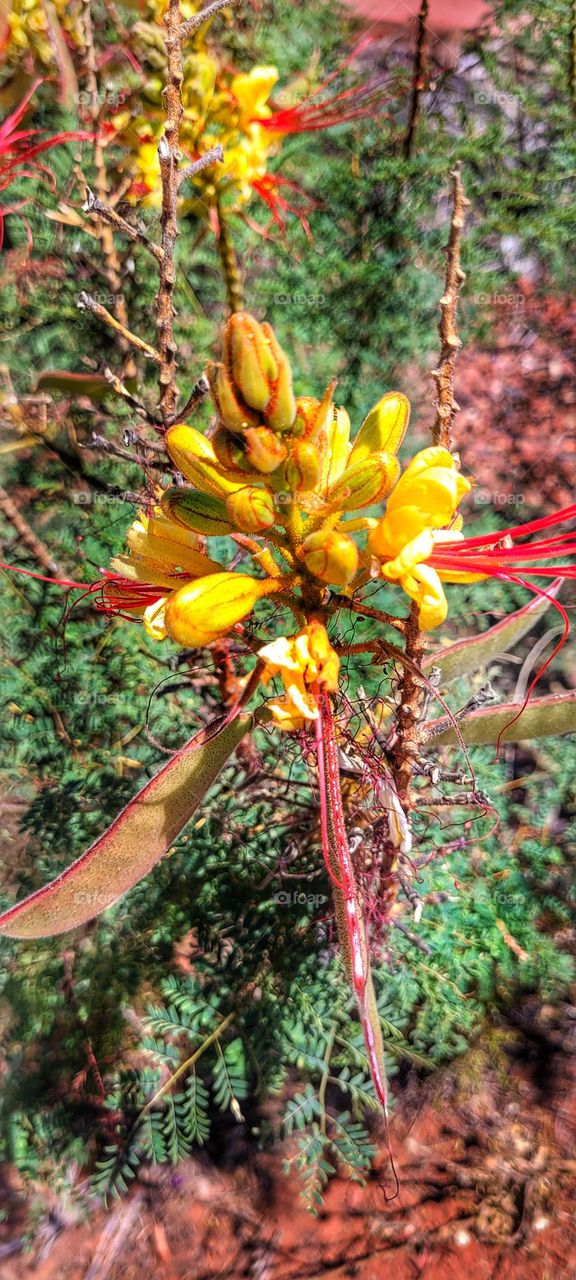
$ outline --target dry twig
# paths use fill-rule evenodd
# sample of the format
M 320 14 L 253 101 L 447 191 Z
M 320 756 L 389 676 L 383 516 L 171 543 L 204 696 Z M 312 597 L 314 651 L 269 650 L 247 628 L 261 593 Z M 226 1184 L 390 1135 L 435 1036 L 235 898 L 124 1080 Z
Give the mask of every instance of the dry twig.
M 461 341 L 457 333 L 456 320 L 459 295 L 465 276 L 460 264 L 461 241 L 466 209 L 469 203 L 465 196 L 461 178 L 460 167 L 457 163 L 452 173 L 453 206 L 449 237 L 446 253 L 447 260 L 444 293 L 440 301 L 441 314 L 439 324 L 441 351 L 438 367 L 432 374 L 437 390 L 436 418 L 432 431 L 434 443 L 451 450 L 453 445 L 452 430 L 454 418 L 459 408 L 454 396 L 454 367 L 457 353 L 461 346 Z
M 406 133 L 404 141 L 404 156 L 408 161 L 411 157 L 415 134 L 420 114 L 421 96 L 425 86 L 424 71 L 424 61 L 428 14 L 429 10 L 429 0 L 421 0 L 417 23 L 417 33 L 411 99 Z
M 175 251 L 178 234 L 177 207 L 180 126 L 183 112 L 181 93 L 183 79 L 182 56 L 182 29 L 179 0 L 170 0 L 164 17 L 167 60 L 167 79 L 163 95 L 165 110 L 164 134 L 160 140 L 158 151 L 162 188 L 161 239 L 163 255 L 160 264 L 160 279 L 156 305 L 157 317 L 157 337 L 159 356 L 160 411 L 164 424 L 168 425 L 174 416 L 178 395 L 176 383 L 176 358 L 177 350 L 174 334 Z

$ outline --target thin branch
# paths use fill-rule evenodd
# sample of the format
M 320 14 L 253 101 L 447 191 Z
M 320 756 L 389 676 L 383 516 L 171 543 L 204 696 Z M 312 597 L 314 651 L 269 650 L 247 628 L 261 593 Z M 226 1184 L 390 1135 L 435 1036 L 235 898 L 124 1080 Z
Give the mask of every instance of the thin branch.
M 109 367 L 104 367 L 104 375 L 112 390 L 130 406 L 138 416 L 142 417 L 149 425 L 157 427 L 161 424 L 158 418 L 153 415 L 128 389 L 121 380 Z
M 31 553 L 43 568 L 55 576 L 62 576 L 60 568 L 57 562 L 34 532 L 6 491 L 0 486 L 0 511 L 13 527 L 22 543 Z
M 164 254 L 162 248 L 149 239 L 145 232 L 138 227 L 134 226 L 112 208 L 99 199 L 91 190 L 87 187 L 86 201 L 83 207 L 84 212 L 96 214 L 112 228 L 120 232 L 133 242 L 137 242 L 144 246 L 160 264 L 163 260 Z
M 458 299 L 465 276 L 460 264 L 461 241 L 466 209 L 469 203 L 465 196 L 461 178 L 460 167 L 457 163 L 451 175 L 452 179 L 453 206 L 449 237 L 446 253 L 446 272 L 444 293 L 440 301 L 440 312 L 439 331 L 441 343 L 440 358 L 438 368 L 432 372 L 437 391 L 436 417 L 432 432 L 434 443 L 451 450 L 453 446 L 452 430 L 454 418 L 459 408 L 454 396 L 454 368 L 456 357 L 461 345 L 456 326 Z
M 208 393 L 210 389 L 208 380 L 205 374 L 202 374 L 193 388 L 189 398 L 178 413 L 178 420 L 184 422 L 196 406 Z
M 223 163 L 224 159 L 223 149 L 221 144 L 216 144 L 201 156 L 178 173 L 178 189 L 187 180 L 211 165 L 216 162 Z
M 97 198 L 103 202 L 107 200 L 107 178 L 104 151 L 101 140 L 100 121 L 100 102 L 96 54 L 94 43 L 91 7 L 91 0 L 83 0 L 83 25 L 85 48 L 84 54 L 87 86 L 90 99 L 89 113 L 94 133 L 94 147 L 93 151 Z M 104 264 L 104 272 L 110 292 L 114 298 L 114 311 L 121 331 L 128 328 L 128 314 L 122 291 L 121 264 L 114 242 L 112 228 L 105 223 L 99 223 L 97 228 Z M 125 352 L 129 350 L 127 342 L 121 338 L 120 348 Z M 130 375 L 135 373 L 135 365 L 130 357 Z
M 182 40 L 193 34 L 206 22 L 227 6 L 237 3 L 239 0 L 213 0 L 213 2 L 198 13 L 182 23 L 181 30 Z
M 123 340 L 157 363 L 161 360 L 160 353 L 143 340 L 123 326 L 103 305 L 99 303 L 86 292 L 81 292 L 77 304 L 80 309 L 88 310 L 104 323 L 119 333 Z
M 404 154 L 406 161 L 411 158 L 415 135 L 420 113 L 421 97 L 425 84 L 424 72 L 425 48 L 429 7 L 429 0 L 421 0 L 420 11 L 419 9 L 412 90 L 407 129 L 404 141 Z
M 157 319 L 157 338 L 160 361 L 159 383 L 160 389 L 159 408 L 165 426 L 173 417 L 177 403 L 176 368 L 177 347 L 174 338 L 175 249 L 178 235 L 177 206 L 180 125 L 183 113 L 181 93 L 183 78 L 181 39 L 181 20 L 179 0 L 170 0 L 164 18 L 167 59 L 167 79 L 163 94 L 165 113 L 164 134 L 160 140 L 158 150 L 162 189 L 161 236 L 163 255 L 160 265 L 160 279 L 156 305 Z

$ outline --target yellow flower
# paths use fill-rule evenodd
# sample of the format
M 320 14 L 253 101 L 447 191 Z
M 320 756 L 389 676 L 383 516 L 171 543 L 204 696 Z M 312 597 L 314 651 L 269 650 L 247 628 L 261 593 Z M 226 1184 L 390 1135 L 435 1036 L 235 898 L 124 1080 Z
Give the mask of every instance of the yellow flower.
M 447 604 L 442 585 L 442 575 L 426 562 L 433 553 L 436 543 L 442 541 L 446 528 L 450 525 L 450 538 L 455 540 L 459 537 L 458 524 L 454 519 L 460 500 L 471 488 L 470 482 L 459 473 L 455 460 L 448 450 L 434 446 L 418 453 L 408 466 L 389 497 L 384 517 L 370 533 L 368 541 L 369 548 L 380 561 L 382 576 L 391 581 L 398 581 L 409 597 L 419 605 L 419 626 L 426 631 L 443 623 L 447 613 Z
M 111 561 L 111 570 L 125 584 L 145 584 L 166 589 L 165 594 L 159 596 L 149 605 L 138 610 L 131 605 L 131 611 L 141 614 L 145 628 L 152 639 L 165 639 L 166 633 L 164 617 L 166 601 L 184 582 L 221 572 L 222 566 L 204 554 L 197 535 L 168 519 L 160 510 L 156 509 L 154 515 L 149 517 L 141 512 L 128 531 L 127 539 L 129 554 L 116 557 Z M 118 589 L 110 587 L 109 594 Z M 122 605 L 122 593 L 120 593 L 120 608 Z
M 338 688 L 339 658 L 332 648 L 324 625 L 313 621 L 294 637 L 280 637 L 259 649 L 258 656 L 266 662 L 261 678 L 263 683 L 268 683 L 278 674 L 285 685 L 285 697 L 277 699 L 269 705 L 277 727 L 289 731 L 301 729 L 305 723 L 316 720 L 319 714 L 312 686 L 319 684 L 330 692 Z
M 267 104 L 269 96 L 278 80 L 280 74 L 275 66 L 268 66 L 256 65 L 248 73 L 240 73 L 233 77 L 230 86 L 231 91 L 237 101 L 239 109 L 239 125 L 242 130 L 248 129 L 252 120 L 259 117 L 268 118 L 272 113 L 270 108 Z

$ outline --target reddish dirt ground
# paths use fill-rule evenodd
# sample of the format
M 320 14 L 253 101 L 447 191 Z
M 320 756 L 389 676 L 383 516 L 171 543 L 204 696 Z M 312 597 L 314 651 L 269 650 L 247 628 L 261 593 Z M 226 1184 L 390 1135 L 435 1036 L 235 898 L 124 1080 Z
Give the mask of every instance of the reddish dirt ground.
M 487 1047 L 474 1049 L 448 1071 L 401 1091 L 392 1125 L 392 1144 L 400 1186 L 396 1199 L 386 1201 L 384 1190 L 392 1190 L 388 1159 L 383 1147 L 378 1172 L 363 1189 L 342 1179 L 331 1184 L 319 1219 L 311 1217 L 298 1205 L 299 1182 L 282 1174 L 280 1157 L 244 1151 L 216 1167 L 205 1158 L 187 1161 L 174 1172 L 148 1170 L 146 1181 L 108 1215 L 99 1209 L 88 1221 L 78 1222 L 49 1189 L 38 1186 L 37 1199 L 47 1210 L 34 1238 L 32 1252 L 4 1257 L 3 1280 L 134 1280 L 153 1274 L 157 1280 L 313 1280 L 317 1277 L 408 1280 L 450 1280 L 466 1276 L 478 1280 L 569 1280 L 576 1274 L 576 1228 L 573 1216 L 576 1164 L 573 1158 L 576 1123 L 576 1009 L 524 1008 L 517 1020 L 523 1029 L 507 1030 Z M 11 1174 L 0 1201 L 9 1221 L 0 1230 L 0 1245 L 21 1234 L 23 1213 L 21 1190 Z

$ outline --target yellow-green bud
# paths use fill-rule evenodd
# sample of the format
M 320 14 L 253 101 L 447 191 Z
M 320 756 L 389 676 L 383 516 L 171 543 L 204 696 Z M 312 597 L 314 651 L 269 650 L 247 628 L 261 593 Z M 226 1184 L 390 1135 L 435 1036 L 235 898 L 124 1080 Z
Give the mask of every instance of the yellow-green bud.
M 215 403 L 221 420 L 229 430 L 237 432 L 244 431 L 249 425 L 257 425 L 259 421 L 258 415 L 247 407 L 238 395 L 226 368 L 222 365 L 209 364 L 207 368 L 207 374 Z
M 253 469 L 245 456 L 245 444 L 244 437 L 233 434 L 224 427 L 219 427 L 212 438 L 212 443 L 216 457 L 221 466 L 231 474 L 244 475 Z
M 245 455 L 251 467 L 257 471 L 266 474 L 274 472 L 287 457 L 287 449 L 280 439 L 268 427 L 256 427 L 248 429 L 245 433 Z
M 375 453 L 369 457 L 346 468 L 342 475 L 328 490 L 326 500 L 331 507 L 347 512 L 366 507 L 378 502 L 390 492 L 399 477 L 400 471 L 400 464 L 394 455 L 385 453 Z
M 235 384 L 239 389 L 243 399 L 249 407 L 262 413 L 267 409 L 271 396 L 272 387 L 278 375 L 278 367 L 271 348 L 270 342 L 257 321 L 249 313 L 239 312 L 231 316 L 225 327 L 223 337 L 225 347 L 229 353 L 228 369 Z
M 322 466 L 322 459 L 319 449 L 311 440 L 303 439 L 298 439 L 293 442 L 288 459 L 285 465 L 285 472 L 286 486 L 291 492 L 298 493 L 310 491 L 315 489 L 320 478 Z
M 252 610 L 260 598 L 278 589 L 278 579 L 256 580 L 247 575 L 227 572 L 222 572 L 198 579 L 171 593 L 166 603 L 165 616 L 166 631 L 171 638 L 182 645 L 196 647 L 207 645 L 225 635 Z
M 166 447 L 172 460 L 185 477 L 200 491 L 223 498 L 241 486 L 235 478 L 228 476 L 217 461 L 211 442 L 192 427 L 182 424 L 177 424 L 167 430 L 165 438 Z
M 345 586 L 354 578 L 358 567 L 358 549 L 352 538 L 335 530 L 319 530 L 308 535 L 302 545 L 302 554 L 307 570 L 323 582 L 338 586 Z
M 230 520 L 235 529 L 247 533 L 260 533 L 272 527 L 276 521 L 276 516 L 273 495 L 268 491 L 253 485 L 247 485 L 236 493 L 229 496 L 226 502 L 226 509 Z
M 352 464 L 363 460 L 376 452 L 386 452 L 396 454 L 402 442 L 410 418 L 410 405 L 408 400 L 402 393 L 386 393 L 372 409 L 365 419 L 353 444 L 350 460 Z
M 234 531 L 235 525 L 228 517 L 225 503 L 214 496 L 183 486 L 176 486 L 165 491 L 162 496 L 160 505 L 163 513 L 177 524 L 206 536 L 229 535 Z
M 291 430 L 294 424 L 296 413 L 296 402 L 294 396 L 292 384 L 292 373 L 289 361 L 279 344 L 272 328 L 269 324 L 264 323 L 261 328 L 265 338 L 268 342 L 276 364 L 277 372 L 273 380 L 271 397 L 266 410 L 266 420 L 272 430 L 282 433 Z

